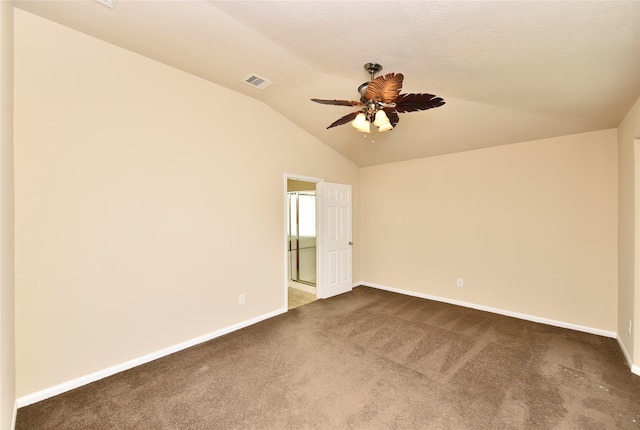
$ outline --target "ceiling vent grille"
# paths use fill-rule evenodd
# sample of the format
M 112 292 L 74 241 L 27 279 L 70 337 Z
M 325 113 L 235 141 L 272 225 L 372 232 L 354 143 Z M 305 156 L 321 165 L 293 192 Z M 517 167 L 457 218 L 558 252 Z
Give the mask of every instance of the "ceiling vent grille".
M 116 0 L 95 0 L 102 4 L 107 6 L 111 8 L 114 8 Z
M 273 84 L 274 83 L 270 81 L 255 74 L 250 74 L 242 80 L 244 82 L 253 87 L 260 89 L 264 89 Z

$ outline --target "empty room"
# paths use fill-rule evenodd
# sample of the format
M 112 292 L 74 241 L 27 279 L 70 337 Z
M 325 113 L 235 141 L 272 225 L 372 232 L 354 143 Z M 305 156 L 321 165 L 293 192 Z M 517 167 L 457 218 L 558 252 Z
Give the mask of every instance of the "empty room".
M 1 41 L 0 180 L 0 429 L 640 429 L 640 3 L 636 1 L 256 1 L 18 0 L 0 2 Z

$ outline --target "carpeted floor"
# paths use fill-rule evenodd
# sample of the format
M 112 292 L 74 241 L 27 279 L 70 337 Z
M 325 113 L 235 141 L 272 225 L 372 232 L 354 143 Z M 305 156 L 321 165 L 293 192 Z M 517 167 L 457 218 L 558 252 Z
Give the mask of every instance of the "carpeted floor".
M 640 429 L 640 377 L 630 373 L 616 340 L 538 324 L 489 313 L 358 286 L 353 292 L 296 308 L 287 313 L 189 349 L 18 410 L 16 430 L 65 429 L 437 429 L 475 430 L 540 429 Z

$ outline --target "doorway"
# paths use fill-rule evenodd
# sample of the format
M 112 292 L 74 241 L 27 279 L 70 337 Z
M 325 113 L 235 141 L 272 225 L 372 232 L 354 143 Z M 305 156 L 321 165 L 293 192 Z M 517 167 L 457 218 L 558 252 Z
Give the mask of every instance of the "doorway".
M 287 178 L 287 279 L 288 285 L 287 292 L 288 310 L 298 307 L 316 300 L 318 295 L 317 290 L 317 217 L 316 182 L 307 180 Z
M 285 215 L 284 246 L 284 296 L 285 304 L 290 304 L 289 291 L 306 293 L 309 301 L 313 301 L 320 298 L 324 299 L 348 292 L 352 290 L 352 190 L 351 185 L 327 182 L 322 179 L 284 174 L 284 210 Z M 289 232 L 291 217 L 289 192 L 296 192 L 298 200 L 301 195 L 315 195 L 315 230 L 313 239 L 315 255 L 315 285 L 311 285 L 308 277 L 306 283 L 299 281 L 309 275 L 309 268 L 302 268 L 307 272 L 300 277 L 301 271 L 294 272 L 294 264 L 303 263 L 302 256 L 297 256 L 304 246 L 292 244 L 292 236 Z M 304 289 L 308 287 L 315 289 L 315 294 Z M 310 259 L 311 248 L 305 258 Z M 291 255 L 294 251 L 298 262 Z M 310 230 L 313 222 L 308 221 Z M 297 232 L 303 227 L 297 226 Z M 290 276 L 295 273 L 297 278 Z

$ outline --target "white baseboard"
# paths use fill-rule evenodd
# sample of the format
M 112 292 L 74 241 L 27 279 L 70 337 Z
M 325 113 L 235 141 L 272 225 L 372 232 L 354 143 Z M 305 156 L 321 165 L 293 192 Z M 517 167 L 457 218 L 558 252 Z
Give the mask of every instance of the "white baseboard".
M 15 430 L 17 415 L 17 411 L 18 407 L 17 402 L 14 402 L 13 414 L 12 419 L 11 426 L 11 430 Z
M 622 341 L 619 335 L 618 334 L 616 338 L 617 340 L 620 348 L 627 362 L 627 363 L 631 370 L 631 372 L 635 374 L 640 376 L 640 366 L 633 364 L 631 357 L 627 350 L 625 345 Z
M 12 430 L 15 428 L 17 409 L 35 403 L 132 368 L 141 365 L 221 336 L 287 312 L 287 309 L 283 308 L 233 325 L 199 337 L 183 342 L 143 356 L 54 386 L 16 399 L 13 415 Z M 354 283 L 354 287 L 361 285 L 397 293 L 451 304 L 550 325 L 589 333 L 617 339 L 625 357 L 633 373 L 640 376 L 640 367 L 632 363 L 624 345 L 620 340 L 617 333 L 534 316 L 504 310 L 446 298 L 365 282 Z
M 152 361 L 210 340 L 240 329 L 244 328 L 259 322 L 287 312 L 286 307 L 233 325 L 216 331 L 163 349 L 123 363 L 54 386 L 16 399 L 16 408 L 24 407 L 71 390 L 132 368 Z
M 451 304 L 460 306 L 503 315 L 516 318 L 530 321 L 574 330 L 612 338 L 617 338 L 617 333 L 600 329 L 578 325 L 566 322 L 553 320 L 541 317 L 509 311 L 457 300 L 410 291 L 366 282 L 362 282 L 361 285 L 397 293 Z

